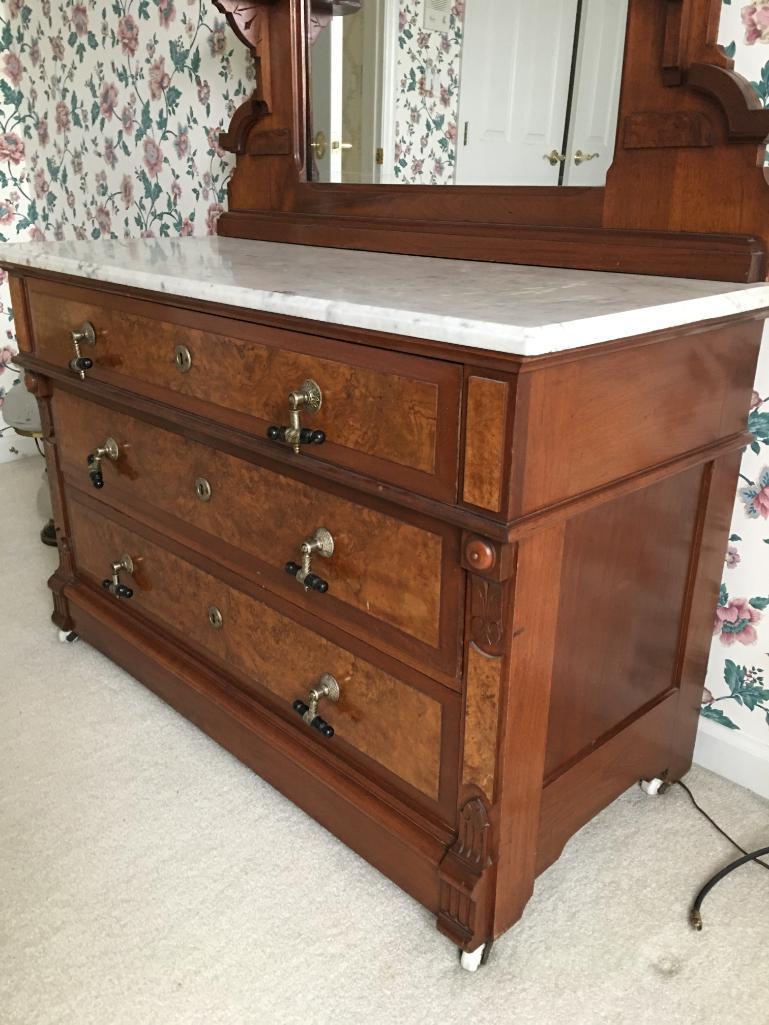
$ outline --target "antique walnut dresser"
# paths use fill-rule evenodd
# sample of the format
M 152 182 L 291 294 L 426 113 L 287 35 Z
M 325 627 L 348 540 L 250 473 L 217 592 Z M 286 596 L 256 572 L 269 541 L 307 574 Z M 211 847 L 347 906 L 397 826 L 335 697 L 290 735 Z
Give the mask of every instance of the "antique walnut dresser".
M 258 85 L 222 141 L 239 156 L 218 238 L 26 245 L 4 249 L 27 385 L 40 401 L 60 557 L 52 582 L 55 623 L 108 654 L 436 914 L 439 928 L 466 954 L 469 968 L 522 913 L 537 874 L 554 861 L 571 835 L 629 786 L 642 779 L 678 779 L 690 766 L 715 606 L 769 287 L 764 284 L 768 204 L 757 154 L 769 122 L 713 43 L 716 4 L 697 0 L 630 0 L 616 154 L 606 188 L 427 188 L 313 183 L 306 115 L 308 8 L 297 0 L 216 0 L 258 61 Z M 721 197 L 724 167 L 743 187 Z

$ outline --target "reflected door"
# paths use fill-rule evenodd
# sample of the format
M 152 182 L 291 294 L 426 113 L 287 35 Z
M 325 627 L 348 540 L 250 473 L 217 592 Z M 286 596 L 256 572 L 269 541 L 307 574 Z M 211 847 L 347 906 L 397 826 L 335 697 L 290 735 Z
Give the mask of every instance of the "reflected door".
M 313 67 L 311 96 L 313 135 L 311 142 L 314 164 L 314 179 L 323 182 L 342 182 L 342 151 L 339 143 L 342 137 L 343 111 L 343 64 L 344 18 L 333 18 L 325 29 L 319 34 L 312 47 L 312 59 Z
M 563 185 L 603 186 L 614 154 L 627 16 L 627 0 L 582 0 L 580 37 L 575 68 L 574 87 Z
M 559 184 L 570 91 L 569 87 L 575 41 L 578 0 L 539 0 L 535 3 L 512 2 L 508 0 L 466 0 L 461 69 L 456 183 L 465 184 L 554 186 Z

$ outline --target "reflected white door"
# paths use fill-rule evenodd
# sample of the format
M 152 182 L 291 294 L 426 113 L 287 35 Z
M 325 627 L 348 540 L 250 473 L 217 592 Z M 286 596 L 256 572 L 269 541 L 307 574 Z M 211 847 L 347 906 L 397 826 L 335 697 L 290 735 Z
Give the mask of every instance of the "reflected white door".
M 560 163 L 550 164 L 545 155 L 563 149 L 578 0 L 466 0 L 461 69 L 456 184 L 523 185 L 558 185 Z
M 343 102 L 343 46 L 344 18 L 335 16 L 322 30 L 313 44 L 310 57 L 312 68 L 312 120 L 314 167 L 317 171 L 317 180 L 324 182 L 342 182 L 342 150 L 331 145 L 342 138 Z
M 563 185 L 603 186 L 614 153 L 626 29 L 628 0 L 583 0 L 581 27 L 575 71 L 574 89 Z M 580 150 L 583 158 L 576 156 Z

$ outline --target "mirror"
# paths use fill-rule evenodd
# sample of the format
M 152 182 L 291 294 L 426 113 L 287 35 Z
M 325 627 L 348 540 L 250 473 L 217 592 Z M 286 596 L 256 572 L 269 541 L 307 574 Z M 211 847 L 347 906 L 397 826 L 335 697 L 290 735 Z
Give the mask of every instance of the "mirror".
M 532 186 L 602 186 L 613 157 L 622 69 L 628 0 L 437 0 L 310 0 L 310 152 L 308 175 L 311 181 L 337 183 Z

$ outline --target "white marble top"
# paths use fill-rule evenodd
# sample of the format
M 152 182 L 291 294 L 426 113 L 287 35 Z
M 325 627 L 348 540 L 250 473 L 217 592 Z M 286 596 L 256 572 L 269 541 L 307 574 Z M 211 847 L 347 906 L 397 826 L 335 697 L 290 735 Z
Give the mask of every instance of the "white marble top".
M 361 252 L 215 237 L 148 240 L 13 243 L 0 248 L 0 263 L 63 273 L 115 284 L 318 321 L 520 355 L 535 356 L 750 311 L 769 310 L 769 286 L 510 265 Z

